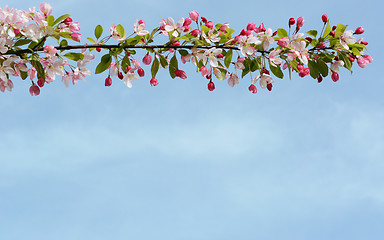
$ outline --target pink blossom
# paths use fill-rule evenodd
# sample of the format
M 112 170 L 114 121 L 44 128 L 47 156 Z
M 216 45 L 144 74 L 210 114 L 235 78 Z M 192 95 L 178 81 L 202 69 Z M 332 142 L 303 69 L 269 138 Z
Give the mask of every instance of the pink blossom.
M 213 22 L 212 21 L 208 21 L 205 25 L 209 28 L 213 28 Z
M 152 59 L 151 55 L 147 54 L 146 54 L 143 59 L 144 60 L 142 60 L 145 65 L 150 65 L 152 61 Z
M 156 78 L 152 78 L 150 81 L 150 85 L 153 86 L 157 86 L 158 84 L 158 80 Z
M 191 18 L 189 17 L 185 19 L 183 25 L 184 26 L 189 26 L 192 22 Z
M 51 5 L 48 3 L 41 3 L 40 6 L 40 10 L 43 14 L 47 16 L 51 14 L 53 9 Z
M 299 29 L 303 26 L 304 22 L 304 21 L 303 17 L 299 17 L 297 20 L 296 24 L 297 28 L 298 29 Z
M 271 45 L 274 41 L 273 35 L 272 37 L 273 32 L 271 28 L 267 28 L 265 32 L 262 32 L 258 33 L 258 36 L 256 41 L 255 42 L 256 45 L 263 44 L 263 48 L 264 50 L 268 50 L 270 43 Z
M 12 81 L 9 79 L 8 79 L 5 81 L 4 81 L 0 79 L 0 91 L 2 92 L 6 91 L 4 90 L 6 89 L 11 92 L 14 86 Z
M 274 82 L 272 78 L 269 74 L 265 73 L 261 73 L 263 74 L 257 76 L 253 79 L 252 80 L 252 84 L 255 84 L 260 78 L 260 82 L 259 83 L 261 88 L 265 89 L 265 87 L 266 89 L 268 84 L 272 84 Z
M 351 36 L 353 35 L 353 31 L 351 30 L 344 32 L 340 37 L 340 43 L 345 49 L 349 50 L 349 48 L 348 44 L 352 44 L 356 43 L 356 41 L 355 37 Z
M 189 16 L 191 20 L 197 22 L 199 18 L 199 14 L 195 11 L 193 11 L 189 13 Z
M 336 61 L 332 63 L 330 68 L 333 72 L 337 72 L 339 71 L 339 67 L 340 67 L 344 66 L 344 62 L 341 60 L 337 60 L 339 61 Z
M 228 80 L 228 82 L 229 86 L 233 87 L 238 84 L 239 84 L 239 77 L 235 74 L 230 74 L 230 76 Z
M 220 26 L 220 31 L 225 32 L 226 32 L 227 27 L 228 29 L 229 23 L 225 23 Z
M 44 49 L 45 54 L 49 57 L 54 57 L 56 55 L 57 51 L 57 49 L 52 45 L 47 45 L 49 46 L 45 46 Z
M 80 40 L 81 36 L 80 38 L 81 34 L 79 33 L 72 33 L 71 36 L 72 40 L 79 42 L 80 42 Z
M 142 36 L 149 34 L 149 31 L 145 30 L 144 31 L 145 26 L 145 22 L 142 20 L 138 21 L 136 20 L 134 24 L 134 30 L 137 35 Z
M 357 28 L 354 33 L 358 35 L 364 33 L 365 30 L 363 30 L 365 29 L 361 26 Z
M 164 27 L 165 31 L 169 33 L 172 32 L 172 36 L 177 37 L 179 36 L 179 32 L 180 33 L 184 30 L 180 27 L 182 27 L 184 22 L 184 18 L 181 18 L 175 25 L 173 18 L 169 17 L 166 21 L 166 25 Z
M 248 31 L 252 31 L 256 29 L 256 27 L 255 23 L 248 23 L 247 28 Z
M 280 39 L 279 38 L 278 45 L 284 48 L 286 48 L 288 45 L 289 39 L 285 37 Z
M 269 58 L 271 65 L 275 66 L 276 68 L 276 65 L 279 65 L 283 63 L 283 60 L 277 57 L 280 55 L 281 51 L 281 49 L 276 50 L 276 49 L 272 51 L 271 50 Z
M 30 88 L 29 91 L 32 97 L 33 96 L 38 96 L 40 93 L 40 89 L 37 85 L 33 84 Z
M 27 74 L 30 78 L 32 81 L 37 75 L 37 70 L 33 67 L 31 67 L 31 68 L 27 70 Z
M 176 69 L 178 70 L 174 70 L 176 71 L 174 72 L 176 77 L 179 77 L 183 79 L 186 79 L 187 77 L 186 73 L 182 70 Z

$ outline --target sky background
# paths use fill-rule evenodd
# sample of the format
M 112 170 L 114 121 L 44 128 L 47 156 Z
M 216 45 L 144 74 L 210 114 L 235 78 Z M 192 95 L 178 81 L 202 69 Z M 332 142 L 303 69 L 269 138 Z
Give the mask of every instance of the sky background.
M 365 27 L 364 40 L 369 41 L 368 52 L 375 61 L 364 69 L 354 66 L 352 75 L 345 69 L 341 69 L 339 82 L 335 83 L 328 77 L 320 85 L 310 77 L 277 79 L 272 92 L 260 89 L 255 95 L 248 91 L 250 80 L 246 77 L 234 89 L 216 79 L 216 91 L 207 91 L 207 81 L 191 67 L 183 66 L 188 75 L 187 79 L 171 79 L 167 71 L 159 70 L 157 87 L 150 87 L 149 67 L 145 77 L 134 83 L 131 90 L 116 78 L 110 88 L 103 86 L 106 73 L 87 77 L 87 81 L 65 88 L 59 77 L 54 83 L 42 87 L 39 97 L 31 97 L 28 91 L 30 83 L 15 79 L 13 92 L 0 93 L 0 240 L 92 239 L 183 240 L 283 239 L 287 240 L 360 239 L 383 240 L 384 204 L 384 108 L 382 66 L 382 3 L 378 1 L 324 1 L 313 3 L 301 1 L 195 1 L 191 2 L 171 1 L 95 1 L 55 0 L 50 2 L 54 8 L 55 17 L 69 12 L 75 21 L 80 22 L 82 37 L 93 36 L 94 27 L 100 23 L 106 30 L 113 22 L 133 29 L 135 19 L 145 19 L 148 30 L 156 27 L 162 18 L 172 17 L 177 20 L 194 10 L 216 23 L 227 23 L 238 32 L 249 22 L 262 23 L 275 30 L 279 27 L 285 27 L 289 18 L 303 16 L 305 20 L 304 31 L 322 28 L 321 14 L 327 13 L 332 24 L 345 23 L 353 30 L 360 26 Z M 21 9 L 39 6 L 40 2 L 32 0 L 0 1 L 1 5 Z M 88 67 L 94 72 L 97 61 Z

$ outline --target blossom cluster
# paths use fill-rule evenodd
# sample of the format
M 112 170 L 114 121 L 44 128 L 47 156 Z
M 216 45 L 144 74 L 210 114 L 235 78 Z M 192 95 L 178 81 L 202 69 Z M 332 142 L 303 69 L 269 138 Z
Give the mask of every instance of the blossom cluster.
M 364 27 L 359 27 L 355 30 L 346 30 L 347 26 L 342 24 L 331 27 L 327 14 L 321 16 L 323 27 L 321 32 L 314 30 L 300 32 L 304 24 L 304 17 L 290 18 L 288 22 L 288 30 L 281 28 L 274 31 L 262 23 L 258 25 L 251 22 L 235 36 L 235 30 L 230 28 L 229 23 L 216 24 L 192 10 L 186 17 L 176 21 L 171 17 L 162 20 L 156 28 L 151 31 L 147 30 L 144 20 L 136 20 L 129 34 L 122 25 L 113 23 L 104 37 L 102 25 L 96 26 L 94 37 L 87 37 L 89 43 L 81 45 L 69 45 L 67 40 L 80 42 L 79 23 L 73 21 L 69 14 L 56 18 L 52 15 L 52 6 L 47 3 L 42 3 L 39 9 L 20 10 L 5 8 L 0 10 L 0 91 L 12 91 L 13 83 L 8 77 L 13 76 L 31 80 L 30 95 L 38 95 L 45 83 L 53 82 L 57 75 L 62 76 L 62 80 L 67 87 L 70 83 L 75 84 L 92 73 L 85 66 L 95 58 L 93 50 L 99 52 L 103 49 L 109 51 L 101 57 L 94 73 L 99 74 L 107 71 L 108 75 L 105 80 L 105 86 L 111 86 L 114 77 L 121 79 L 129 88 L 133 87 L 133 82 L 145 76 L 145 70 L 141 64 L 150 66 L 151 77 L 149 82 L 152 87 L 160 84 L 156 77 L 159 68 L 168 69 L 170 76 L 186 79 L 188 74 L 179 67 L 179 62 L 193 64 L 201 75 L 208 80 L 208 90 L 212 92 L 215 88 L 213 76 L 219 80 L 226 80 L 229 86 L 233 87 L 239 83 L 240 79 L 250 75 L 249 92 L 257 93 L 257 84 L 262 88 L 271 91 L 274 83 L 274 77 L 284 78 L 284 71 L 288 72 L 290 77 L 294 72 L 300 77 L 310 76 L 320 82 L 329 75 L 334 82 L 339 81 L 339 68 L 344 67 L 350 71 L 355 60 L 362 69 L 372 62 L 372 57 L 365 54 L 367 42 L 356 37 L 364 32 Z M 139 61 L 136 56 L 136 48 L 146 50 L 144 57 Z M 166 43 L 155 45 L 156 37 L 161 35 L 168 39 Z M 50 37 L 58 42 L 57 46 L 45 44 Z M 107 44 L 111 40 L 116 41 L 116 44 Z M 80 52 L 69 52 L 78 48 Z

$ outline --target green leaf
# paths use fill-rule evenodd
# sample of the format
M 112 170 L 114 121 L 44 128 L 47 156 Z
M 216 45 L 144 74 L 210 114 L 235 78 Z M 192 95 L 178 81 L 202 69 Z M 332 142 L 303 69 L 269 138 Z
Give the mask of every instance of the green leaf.
M 23 71 L 20 71 L 20 75 L 23 80 L 25 80 L 28 76 L 27 72 Z
M 116 29 L 120 37 L 121 38 L 125 38 L 126 36 L 126 32 L 124 28 L 124 27 L 120 24 L 116 26 Z
M 315 61 L 308 60 L 310 61 L 308 61 L 308 65 L 310 72 L 310 76 L 315 79 L 317 79 L 317 78 L 319 75 L 319 68 L 318 70 L 317 65 Z
M 250 68 L 251 72 L 254 72 L 258 70 L 259 69 L 261 69 L 261 63 L 260 65 L 259 59 L 255 59 L 251 61 L 250 64 Z
M 317 61 L 317 68 L 320 73 L 323 77 L 326 77 L 328 74 L 328 67 L 327 65 L 323 60 L 319 59 Z
M 332 29 L 330 25 L 329 26 L 329 22 L 328 20 L 326 27 L 326 28 L 323 34 L 322 38 L 324 38 L 330 33 Z
M 217 79 L 222 80 L 224 80 L 226 76 L 227 72 L 225 69 L 219 68 L 218 68 L 220 71 L 220 75 L 215 75 Z
M 159 69 L 159 62 L 157 58 L 155 57 L 153 62 L 152 65 L 151 70 L 152 78 L 155 78 L 157 73 Z
M 344 67 L 349 70 L 351 71 L 352 65 L 351 61 L 349 60 L 349 56 L 347 54 L 340 52 L 338 52 L 339 59 L 343 61 L 344 63 Z
M 60 42 L 60 44 L 59 45 L 64 47 L 67 46 L 68 46 L 68 41 L 64 39 Z
M 179 69 L 178 68 L 178 64 L 176 56 L 175 55 L 171 58 L 170 63 L 169 70 L 170 76 L 174 79 L 176 77 L 175 74 L 175 70 Z
M 125 55 L 121 62 L 121 68 L 125 74 L 127 72 L 126 68 L 127 70 L 128 66 L 130 66 L 130 61 L 128 56 L 126 55 Z
M 286 30 L 281 28 L 279 28 L 278 30 L 277 28 L 277 33 L 280 38 L 287 37 L 288 37 L 288 34 Z
M 227 69 L 228 67 L 229 69 L 230 64 L 232 60 L 232 58 L 233 52 L 231 48 L 226 54 L 224 59 L 224 63 Z
M 73 53 L 69 52 L 71 53 L 67 53 L 63 56 L 74 61 L 83 60 L 84 58 L 84 54 L 80 53 Z
M 242 72 L 242 78 L 250 72 L 250 59 L 248 58 L 246 58 L 243 63 L 244 67 L 245 67 Z
M 18 40 L 16 43 L 15 41 L 14 47 L 19 46 L 25 45 L 30 43 L 33 42 L 29 39 L 22 39 Z
M 307 32 L 307 34 L 315 38 L 317 37 L 317 33 L 319 33 L 315 30 L 311 30 Z
M 360 51 L 356 48 L 351 48 L 352 53 L 356 56 L 360 56 L 361 55 Z
M 344 33 L 345 30 L 347 26 L 348 25 L 338 24 L 336 29 L 335 32 L 335 38 L 339 38 L 340 37 L 342 33 Z
M 94 32 L 96 39 L 99 39 L 101 36 L 103 32 L 103 27 L 101 25 L 97 25 Z
M 44 69 L 42 65 L 39 61 L 35 60 L 30 60 L 32 66 L 35 67 L 36 71 L 37 69 L 37 77 L 40 78 L 44 79 L 45 81 L 45 73 Z
M 46 20 L 48 24 L 48 26 L 53 26 L 54 24 L 54 16 L 50 15 L 49 14 L 46 18 Z
M 168 66 L 168 62 L 166 58 L 164 58 L 166 57 L 160 54 L 159 56 L 160 58 L 160 62 L 162 67 L 165 68 Z
M 188 55 L 188 51 L 183 49 L 179 49 L 181 50 L 178 50 L 181 56 L 187 56 Z
M 277 77 L 282 79 L 284 76 L 283 72 L 282 72 L 280 67 L 278 64 L 276 67 L 271 64 L 269 66 L 272 73 Z
M 89 37 L 87 37 L 87 40 L 93 43 L 95 43 L 97 42 L 93 39 Z
M 54 21 L 53 25 L 55 25 L 61 22 L 67 18 L 67 17 L 72 16 L 70 14 L 66 14 L 64 15 L 63 15 L 59 17 Z
M 103 72 L 109 68 L 112 61 L 112 59 L 111 55 L 107 54 L 103 55 L 100 62 L 97 66 L 95 72 L 95 74 L 98 74 Z

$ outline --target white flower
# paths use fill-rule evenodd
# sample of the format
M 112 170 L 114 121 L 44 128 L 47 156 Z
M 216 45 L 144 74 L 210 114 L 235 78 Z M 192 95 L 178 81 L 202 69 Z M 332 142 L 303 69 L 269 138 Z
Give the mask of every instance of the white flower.
M 344 32 L 340 37 L 340 44 L 347 50 L 349 50 L 349 48 L 348 44 L 352 44 L 356 43 L 356 41 L 355 37 L 351 36 L 353 35 L 353 31 L 351 30 Z

